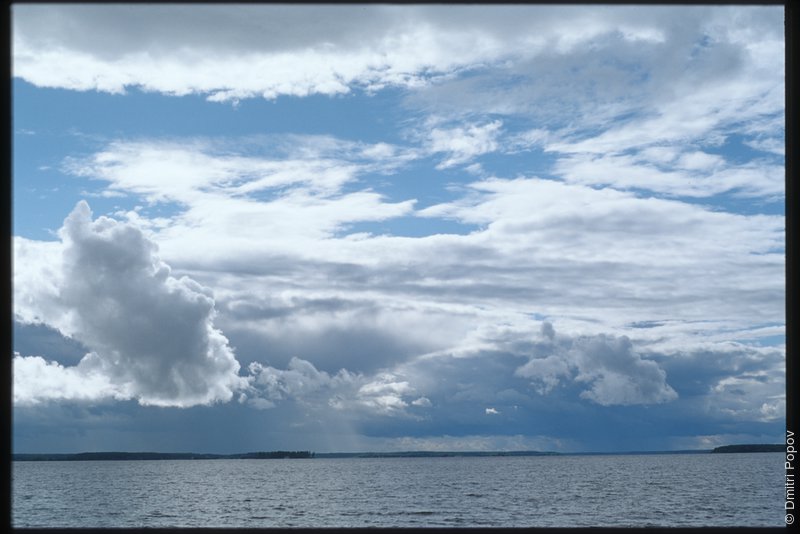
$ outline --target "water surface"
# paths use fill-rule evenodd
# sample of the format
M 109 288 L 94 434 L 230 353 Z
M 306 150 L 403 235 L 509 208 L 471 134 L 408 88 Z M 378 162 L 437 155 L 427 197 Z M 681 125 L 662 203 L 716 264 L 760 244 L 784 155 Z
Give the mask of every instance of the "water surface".
M 13 462 L 12 499 L 12 524 L 16 527 L 417 527 L 444 526 L 462 527 L 707 526 L 784 526 L 784 455 L 780 453 L 743 454 L 491 457 L 298 459 L 290 460 L 192 460 Z

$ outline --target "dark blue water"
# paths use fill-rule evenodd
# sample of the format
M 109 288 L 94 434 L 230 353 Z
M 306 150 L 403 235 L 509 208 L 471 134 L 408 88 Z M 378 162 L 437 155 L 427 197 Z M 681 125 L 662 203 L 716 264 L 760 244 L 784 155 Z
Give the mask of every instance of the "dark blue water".
M 782 526 L 784 518 L 784 456 L 780 453 L 740 454 L 506 457 L 483 457 L 257 460 L 208 460 L 13 462 L 12 519 L 14 527 L 380 527 L 475 526 L 520 527 L 642 526 Z

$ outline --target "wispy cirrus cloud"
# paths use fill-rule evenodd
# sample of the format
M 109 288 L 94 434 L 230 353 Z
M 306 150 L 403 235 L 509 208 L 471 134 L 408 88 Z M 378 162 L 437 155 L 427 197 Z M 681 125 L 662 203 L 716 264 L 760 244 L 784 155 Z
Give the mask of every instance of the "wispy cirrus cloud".
M 430 151 L 434 153 L 443 153 L 447 155 L 446 159 L 437 165 L 436 169 L 444 169 L 468 162 L 476 156 L 497 150 L 499 146 L 496 139 L 502 126 L 502 121 L 495 121 L 481 125 L 473 124 L 466 127 L 446 128 L 433 128 L 428 135 L 430 146 Z

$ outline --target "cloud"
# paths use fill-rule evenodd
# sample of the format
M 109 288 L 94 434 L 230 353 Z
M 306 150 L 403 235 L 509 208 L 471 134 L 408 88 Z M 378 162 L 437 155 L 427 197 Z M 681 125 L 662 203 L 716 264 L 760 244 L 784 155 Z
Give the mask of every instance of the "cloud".
M 303 172 L 293 184 L 275 188 L 275 197 L 242 199 L 233 192 L 267 176 L 265 162 L 279 169 L 306 150 L 310 157 L 327 157 L 327 151 L 350 154 L 356 166 L 377 164 L 407 150 L 379 145 L 358 146 L 328 139 L 321 143 L 300 142 L 286 160 L 276 157 L 222 154 L 211 145 L 176 144 L 161 151 L 155 142 L 110 146 L 114 164 L 97 163 L 96 176 L 127 189 L 152 179 L 144 171 L 177 150 L 188 163 L 199 153 L 197 187 L 188 179 L 174 196 L 187 201 L 187 209 L 150 228 L 163 257 L 180 272 L 215 290 L 216 328 L 223 328 L 243 363 L 269 361 L 277 369 L 285 368 L 293 355 L 334 377 L 340 369 L 368 375 L 390 369 L 425 353 L 468 354 L 478 349 L 491 350 L 496 342 L 476 334 L 506 323 L 524 332 L 539 325 L 530 312 L 551 318 L 562 334 L 627 336 L 638 343 L 661 340 L 663 350 L 679 349 L 711 336 L 751 336 L 759 326 L 783 322 L 783 219 L 777 216 L 745 216 L 669 200 L 638 197 L 632 193 L 537 178 L 487 178 L 464 185 L 452 201 L 415 211 L 404 202 L 387 203 L 375 192 L 341 192 L 338 185 L 325 192 L 309 193 Z M 392 216 L 394 212 L 454 220 L 480 228 L 466 235 L 441 234 L 415 238 L 347 234 L 345 224 Z M 644 383 L 659 384 L 657 373 L 644 382 L 615 382 L 620 376 L 597 371 L 589 381 L 586 396 L 615 404 L 664 398 L 667 390 L 637 391 Z M 568 360 L 553 354 L 537 360 L 535 388 L 549 392 L 577 369 Z M 20 296 L 42 285 L 34 271 L 42 265 L 34 261 L 30 273 L 20 273 Z M 387 396 L 384 408 L 401 412 L 413 406 L 414 395 Z M 19 239 L 20 253 L 38 254 L 47 247 Z M 374 148 L 383 155 L 367 162 L 357 155 Z M 684 152 L 663 150 L 657 156 L 677 161 Z M 150 221 L 142 209 L 129 219 L 140 224 Z M 658 327 L 644 329 L 634 326 L 646 320 L 659 322 Z M 417 392 L 437 405 L 439 400 L 425 388 Z M 637 372 L 646 374 L 649 364 L 630 363 Z M 203 178 L 220 167 L 225 170 L 221 178 Z M 198 254 L 196 243 L 203 243 L 203 254 Z M 36 295 L 19 301 L 41 300 Z
M 183 6 L 92 6 L 54 7 L 15 6 L 14 74 L 42 87 L 62 87 L 77 90 L 98 90 L 121 94 L 129 86 L 176 95 L 202 93 L 215 102 L 262 96 L 269 99 L 281 95 L 340 94 L 349 92 L 353 85 L 375 90 L 388 85 L 412 87 L 426 83 L 429 78 L 495 58 L 502 50 L 495 35 L 455 26 L 426 19 L 424 8 L 406 9 L 395 6 L 347 6 L 316 8 L 301 6 L 238 6 L 234 9 L 202 5 L 187 11 Z
M 563 381 L 573 381 L 590 386 L 580 393 L 581 397 L 605 406 L 661 403 L 675 400 L 678 396 L 674 389 L 666 383 L 666 374 L 656 362 L 642 359 L 641 355 L 634 351 L 631 341 L 625 336 L 619 337 L 603 335 L 568 337 L 556 335 L 551 326 L 543 326 L 543 343 L 537 347 L 537 353 L 527 363 L 516 370 L 515 375 L 531 379 L 536 390 L 541 394 L 547 394 Z
M 603 405 L 620 405 L 667 402 L 678 398 L 674 389 L 666 383 L 666 373 L 654 362 L 645 360 L 633 351 L 630 341 L 625 337 L 617 339 L 602 336 L 591 340 L 581 339 L 574 344 L 571 355 L 577 362 L 578 373 L 575 379 L 581 382 L 587 382 L 592 385 L 589 390 L 582 392 L 581 396 Z
M 342 432 L 385 447 L 552 448 L 551 435 L 604 443 L 631 438 L 630 429 L 680 441 L 680 431 L 706 436 L 751 435 L 747 424 L 775 425 L 781 416 L 784 346 L 758 347 L 784 334 L 785 277 L 783 199 L 783 28 L 780 8 L 721 7 L 407 6 L 200 6 L 19 6 L 14 6 L 14 75 L 36 85 L 120 93 L 133 88 L 173 95 L 198 94 L 215 101 L 320 94 L 364 98 L 402 111 L 363 131 L 359 122 L 330 125 L 331 131 L 370 135 L 369 143 L 327 135 L 278 134 L 254 137 L 116 139 L 94 153 L 65 160 L 61 172 L 90 180 L 85 196 L 126 198 L 126 206 L 93 221 L 80 204 L 55 242 L 15 238 L 15 318 L 30 328 L 48 325 L 70 338 L 15 346 L 15 404 L 134 399 L 143 404 L 186 406 L 240 399 L 212 411 L 259 409 L 264 425 L 347 426 Z M 284 123 L 295 132 L 306 123 Z
M 100 399 L 128 399 L 130 395 L 126 388 L 113 384 L 108 376 L 86 364 L 66 367 L 54 361 L 48 361 L 39 356 L 23 356 L 15 352 L 13 360 L 13 404 L 19 406 L 34 405 L 49 401 L 96 401 Z
M 175 202 L 185 205 L 193 203 L 205 195 L 224 194 L 245 199 L 252 199 L 274 191 L 299 190 L 325 197 L 339 192 L 343 185 L 356 180 L 361 175 L 374 172 L 388 174 L 417 156 L 414 152 L 384 143 L 371 144 L 345 141 L 327 136 L 313 135 L 287 135 L 283 136 L 259 136 L 235 139 L 148 139 L 110 142 L 104 149 L 86 158 L 67 158 L 62 168 L 69 174 L 109 182 L 106 191 L 135 194 L 152 202 Z
M 15 398 L 24 403 L 60 395 L 67 399 L 91 396 L 137 399 L 141 404 L 182 407 L 231 400 L 234 391 L 247 383 L 238 375 L 239 365 L 225 337 L 213 324 L 215 313 L 211 292 L 187 277 L 174 278 L 169 267 L 158 259 L 155 246 L 138 228 L 104 217 L 92 221 L 89 205 L 81 201 L 67 218 L 60 232 L 63 253 L 58 275 L 40 290 L 50 299 L 25 302 L 19 316 L 56 327 L 63 335 L 73 338 L 90 349 L 76 367 L 63 367 L 54 362 L 48 363 L 40 358 L 15 358 Z M 61 377 L 63 385 L 43 393 L 43 380 L 50 385 Z M 16 272 L 26 270 L 25 257 L 21 255 L 16 263 Z M 88 387 L 80 393 L 74 385 L 86 380 Z M 22 286 L 22 290 L 36 287 L 36 283 Z
M 782 377 L 774 373 L 761 372 L 743 374 L 739 376 L 726 377 L 713 386 L 712 390 L 714 394 L 709 400 L 709 404 L 718 410 L 739 418 L 746 418 L 757 421 L 768 421 L 781 419 L 785 417 L 786 400 L 784 393 L 775 391 L 774 384 Z
M 430 401 L 423 397 L 410 400 L 415 390 L 409 383 L 388 372 L 379 373 L 372 377 L 354 373 L 341 369 L 333 375 L 319 370 L 310 362 L 293 357 L 284 371 L 255 361 L 248 366 L 252 377 L 249 402 L 260 408 L 275 407 L 280 401 L 291 401 L 299 403 L 310 409 L 318 411 L 328 408 L 347 413 L 348 415 L 359 414 L 386 416 L 408 416 L 406 409 L 411 405 L 424 408 L 430 406 Z
M 344 370 L 332 376 L 326 372 L 317 370 L 312 363 L 298 358 L 291 358 L 287 370 L 281 370 L 255 362 L 249 364 L 249 371 L 254 378 L 253 386 L 259 388 L 263 393 L 264 397 L 271 401 L 279 401 L 288 398 L 296 398 L 301 402 L 310 400 L 314 394 L 325 388 L 350 385 L 356 377 Z
M 625 155 L 573 155 L 560 158 L 554 167 L 553 171 L 567 182 L 598 186 L 608 185 L 618 190 L 635 189 L 652 191 L 670 196 L 705 197 L 731 192 L 739 196 L 780 198 L 784 191 L 784 170 L 782 166 L 765 160 L 755 160 L 746 164 L 733 164 L 724 160 L 721 156 L 708 154 L 701 151 L 684 152 L 672 165 L 665 168 L 664 163 L 648 161 L 649 154 L 640 153 L 635 156 Z M 661 159 L 660 153 L 656 158 Z
M 676 389 L 687 406 L 686 410 L 699 414 L 710 422 L 715 421 L 747 420 L 757 422 L 777 421 L 785 416 L 786 358 L 785 347 L 757 347 L 729 341 L 708 341 L 680 350 L 663 351 L 653 344 L 644 351 L 658 361 L 668 374 Z
M 416 399 L 410 403 L 414 406 L 425 407 L 431 407 L 432 405 L 431 401 L 426 397 L 421 397 L 417 399 Z
M 385 418 L 422 425 L 416 429 L 403 422 L 393 435 L 423 435 L 433 427 L 450 436 L 490 429 L 481 426 L 508 418 L 502 432 L 536 432 L 524 415 L 537 414 L 536 424 L 547 426 L 541 433 L 555 432 L 547 404 L 561 413 L 579 413 L 583 404 L 610 411 L 620 407 L 676 405 L 675 413 L 688 409 L 716 415 L 723 421 L 775 421 L 780 415 L 780 370 L 745 346 L 740 356 L 717 346 L 686 356 L 646 335 L 653 330 L 656 338 L 676 327 L 671 336 L 684 350 L 699 338 L 674 336 L 699 327 L 696 323 L 640 322 L 626 330 L 630 338 L 606 332 L 583 334 L 572 333 L 589 322 L 571 323 L 565 315 L 545 324 L 507 308 L 514 299 L 493 289 L 485 295 L 480 290 L 459 304 L 432 286 L 420 285 L 414 294 L 391 278 L 369 285 L 358 302 L 346 288 L 346 278 L 339 278 L 339 299 L 331 299 L 330 277 L 326 275 L 327 298 L 310 298 L 319 289 L 313 278 L 305 289 L 295 286 L 294 293 L 278 292 L 271 284 L 286 274 L 257 270 L 257 277 L 240 279 L 238 285 L 216 277 L 215 292 L 227 304 L 218 310 L 228 316 L 225 322 L 275 328 L 296 322 L 297 336 L 315 332 L 321 318 L 340 321 L 343 337 L 363 335 L 351 328 L 369 318 L 385 332 L 415 332 L 436 339 L 433 320 L 452 330 L 434 343 L 437 351 L 422 355 L 419 347 L 391 360 L 375 351 L 373 366 L 355 372 L 342 365 L 337 372 L 320 370 L 313 362 L 293 357 L 285 367 L 254 362 L 243 377 L 216 374 L 232 395 L 217 395 L 221 402 L 238 394 L 253 408 L 283 410 L 296 406 L 321 419 L 336 416 L 373 436 L 380 436 L 379 421 Z M 15 403 L 22 406 L 53 400 L 139 399 L 141 403 L 179 405 L 202 402 L 198 398 L 153 396 L 152 371 L 169 367 L 144 359 L 146 374 L 133 376 L 107 360 L 105 347 L 121 345 L 123 356 L 140 347 L 120 334 L 112 319 L 97 320 L 88 308 L 130 299 L 131 317 L 143 316 L 137 302 L 153 307 L 153 319 L 170 326 L 169 331 L 181 338 L 183 329 L 158 310 L 173 307 L 175 298 L 196 316 L 199 330 L 218 327 L 219 317 L 210 322 L 207 291 L 171 274 L 157 258 L 153 244 L 132 225 L 101 217 L 93 222 L 86 206 L 78 205 L 61 232 L 63 242 L 40 247 L 23 240 L 17 246 L 34 272 L 40 265 L 33 259 L 55 257 L 53 280 L 30 279 L 14 290 L 30 296 L 18 315 L 54 324 L 95 352 L 73 367 L 35 357 L 15 357 Z M 424 254 L 416 259 L 442 278 L 452 269 L 450 262 L 429 263 L 436 255 Z M 36 283 L 45 296 L 54 280 L 49 310 L 37 310 Z M 249 349 L 248 359 L 263 359 L 268 342 Z M 123 281 L 138 289 L 135 297 L 112 284 Z M 181 298 L 168 296 L 171 283 L 183 288 Z M 324 364 L 330 370 L 343 361 L 332 355 Z M 77 287 L 64 291 L 65 280 L 80 279 Z M 687 375 L 679 363 L 685 360 L 696 373 Z M 542 324 L 538 338 L 529 334 L 534 324 Z M 432 249 L 438 251 L 457 236 L 450 236 Z M 704 375 L 702 360 L 718 373 Z M 475 304 L 480 301 L 495 304 L 479 311 Z M 38 384 L 48 384 L 46 393 L 37 392 Z M 121 357 L 118 362 L 131 365 L 134 359 Z M 489 256 L 483 259 L 494 263 L 503 256 Z M 30 276 L 28 270 L 18 269 L 15 275 Z M 50 254 L 60 246 L 66 249 L 63 254 Z M 781 351 L 772 349 L 770 363 Z M 155 297 L 168 303 L 154 306 Z M 156 328 L 145 319 L 143 328 Z M 499 413 L 485 412 L 487 405 Z M 406 267 L 421 268 L 411 261 Z M 166 350 L 161 355 L 174 359 Z
M 757 423 L 775 423 L 783 415 L 784 349 L 715 342 L 684 343 L 680 349 L 665 348 L 647 340 L 636 340 L 613 334 L 567 334 L 556 330 L 551 323 L 542 322 L 539 335 L 531 334 L 530 324 L 489 327 L 459 350 L 455 348 L 424 355 L 394 366 L 393 370 L 433 403 L 424 414 L 426 422 L 397 428 L 392 435 L 413 432 L 420 436 L 429 432 L 456 435 L 463 433 L 512 433 L 582 436 L 590 441 L 609 424 L 631 439 L 661 439 L 673 432 L 728 432 Z M 490 419 L 486 406 L 504 416 Z M 570 430 L 564 434 L 564 420 L 570 420 Z M 377 425 L 370 428 L 374 435 L 382 435 Z M 679 429 L 674 421 L 682 421 Z
M 58 330 L 41 323 L 25 323 L 15 319 L 13 327 L 13 350 L 21 354 L 58 355 L 58 361 L 63 365 L 76 365 L 84 355 L 89 351 L 84 345 L 71 338 L 64 337 Z
M 223 328 L 245 363 L 270 361 L 279 370 L 295 356 L 334 377 L 340 368 L 356 373 L 375 374 L 427 353 L 467 354 L 494 348 L 495 340 L 481 335 L 504 323 L 525 332 L 539 324 L 530 314 L 551 318 L 563 335 L 607 335 L 606 342 L 625 336 L 636 343 L 661 341 L 663 350 L 685 347 L 710 336 L 751 335 L 759 326 L 783 322 L 783 217 L 719 212 L 702 206 L 539 178 L 484 178 L 457 189 L 454 200 L 415 211 L 404 202 L 387 204 L 378 193 L 340 191 L 341 183 L 324 192 L 310 193 L 302 171 L 294 183 L 275 188 L 275 197 L 242 199 L 234 192 L 269 175 L 265 163 L 280 168 L 306 150 L 311 158 L 327 158 L 328 151 L 348 156 L 329 159 L 331 165 L 349 161 L 357 167 L 377 164 L 410 150 L 377 144 L 356 146 L 329 138 L 318 144 L 306 139 L 288 153 L 289 158 L 253 156 L 242 149 L 235 158 L 210 145 L 175 144 L 161 151 L 155 142 L 110 145 L 107 166 L 97 154 L 87 160 L 97 162 L 93 175 L 128 189 L 152 179 L 143 171 L 177 150 L 188 163 L 198 154 L 198 186 L 188 179 L 174 198 L 187 198 L 187 209 L 150 228 L 163 256 L 173 267 L 214 290 L 217 328 Z M 394 211 L 451 220 L 480 227 L 467 235 L 443 234 L 412 238 L 389 235 L 347 234 L 345 225 L 378 217 L 391 217 Z M 613 372 L 588 373 L 587 396 L 615 404 L 664 398 L 667 390 L 640 391 L 635 388 L 660 383 L 656 372 L 643 382 L 619 383 Z M 576 370 L 573 360 L 547 354 L 535 363 L 538 388 L 547 392 Z M 414 401 L 415 395 L 387 396 L 385 407 Z M 665 150 L 651 152 L 662 159 L 678 160 L 685 152 Z M 439 400 L 415 380 L 409 383 L 437 406 Z M 45 250 L 36 243 L 19 240 L 19 251 Z M 633 370 L 645 377 L 651 365 L 628 361 Z M 20 295 L 41 283 L 21 279 Z M 380 153 L 373 160 L 359 159 L 364 151 Z M 655 321 L 661 326 L 643 329 L 634 325 Z M 689 158 L 699 161 L 706 156 L 688 151 Z M 222 177 L 203 178 L 221 167 Z M 149 220 L 141 210 L 131 220 Z M 203 254 L 198 254 L 196 243 L 203 243 Z M 623 346 L 611 349 L 625 355 Z
M 470 183 L 462 197 L 451 202 L 434 205 L 417 212 L 422 216 L 446 218 L 486 227 L 462 240 L 488 247 L 479 261 L 471 261 L 470 279 L 458 287 L 462 295 L 489 294 L 508 303 L 535 303 L 538 314 L 563 317 L 591 316 L 610 329 L 624 326 L 617 321 L 631 311 L 631 321 L 642 320 L 643 316 L 681 319 L 681 325 L 723 317 L 738 324 L 782 321 L 783 261 L 783 220 L 781 216 L 743 215 L 710 210 L 702 206 L 655 198 L 638 198 L 630 193 L 570 185 L 551 180 L 534 178 L 509 180 L 493 178 Z M 741 264 L 749 265 L 747 281 L 741 279 Z M 689 301 L 696 303 L 688 307 L 678 303 Z M 666 311 L 680 309 L 679 316 Z M 459 286 L 452 277 L 449 284 Z
M 450 155 L 435 168 L 444 169 L 468 162 L 476 156 L 497 150 L 498 144 L 496 140 L 502 125 L 502 121 L 495 121 L 480 125 L 475 124 L 464 127 L 459 127 L 447 129 L 433 128 L 429 134 L 430 151 L 434 153 L 443 152 Z
M 202 139 L 119 141 L 88 157 L 67 159 L 63 169 L 70 174 L 104 182 L 104 190 L 131 193 L 151 204 L 162 203 L 176 214 L 169 220 L 151 220 L 139 213 L 129 214 L 141 224 L 161 224 L 160 243 L 167 254 L 176 254 L 176 248 L 193 247 L 185 231 L 203 229 L 205 242 L 252 251 L 253 241 L 273 240 L 272 253 L 278 254 L 290 235 L 295 246 L 330 235 L 357 221 L 379 221 L 408 214 L 416 201 L 387 202 L 382 195 L 366 188 L 353 190 L 352 183 L 371 173 L 388 174 L 415 157 L 412 151 L 398 149 L 385 143 L 372 144 L 348 142 L 323 136 L 289 136 L 280 139 L 268 138 L 221 140 Z M 274 153 L 262 154 L 264 145 Z M 224 256 L 238 256 L 231 251 Z M 262 152 L 254 155 L 255 146 Z M 343 192 L 346 185 L 352 191 Z
M 14 315 L 16 319 L 28 324 L 41 323 L 48 323 L 52 324 L 60 319 L 59 292 L 64 282 L 63 267 L 62 244 L 54 241 L 38 241 L 15 236 L 13 243 L 13 265 Z
M 492 151 L 504 153 L 540 148 L 557 163 L 547 170 L 557 177 L 578 183 L 643 189 L 669 195 L 709 196 L 732 191 L 745 196 L 765 196 L 779 200 L 783 183 L 784 56 L 782 11 L 770 6 L 755 8 L 693 6 L 632 11 L 607 7 L 589 12 L 584 31 L 552 41 L 528 54 L 519 53 L 499 62 L 419 88 L 406 96 L 407 107 L 425 112 L 435 111 L 438 120 L 476 125 L 489 120 L 503 120 L 509 135 L 494 138 Z M 735 151 L 738 141 L 762 152 L 761 160 L 744 165 L 734 157 L 712 153 Z M 678 160 L 667 162 L 649 158 L 652 149 L 672 149 L 686 153 Z M 564 31 L 557 20 L 552 27 Z
M 357 86 L 372 91 L 389 86 L 420 88 L 453 78 L 457 73 L 498 65 L 513 73 L 516 66 L 551 50 L 556 61 L 576 55 L 591 55 L 608 42 L 634 57 L 659 50 L 658 62 L 668 64 L 668 74 L 681 71 L 675 65 L 692 50 L 686 43 L 670 57 L 668 45 L 719 25 L 740 27 L 737 8 L 713 9 L 703 6 L 688 8 L 653 7 L 642 11 L 625 6 L 574 7 L 570 6 L 249 6 L 180 6 L 162 5 L 132 6 L 16 5 L 12 11 L 14 23 L 14 74 L 39 86 L 120 93 L 131 87 L 177 95 L 199 93 L 219 102 L 254 97 L 273 98 L 280 95 L 345 94 Z M 607 71 L 610 82 L 627 77 L 621 68 L 594 61 L 593 71 Z M 715 38 L 732 41 L 752 39 L 753 35 L 716 30 Z M 749 9 L 747 20 L 758 19 L 765 30 L 771 30 L 760 10 Z M 531 93 L 503 94 L 513 107 Z M 544 75 L 542 86 L 563 87 Z M 625 83 L 616 83 L 615 94 L 624 94 Z M 492 95 L 496 107 L 503 101 Z M 697 68 L 715 64 L 708 61 Z M 536 106 L 536 97 L 527 106 Z

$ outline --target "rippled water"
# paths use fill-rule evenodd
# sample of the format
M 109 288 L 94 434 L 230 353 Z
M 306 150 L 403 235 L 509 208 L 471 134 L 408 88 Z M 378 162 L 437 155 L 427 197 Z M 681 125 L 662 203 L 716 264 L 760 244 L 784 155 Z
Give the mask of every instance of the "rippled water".
M 748 454 L 415 458 L 254 460 L 208 460 L 13 462 L 12 519 L 14 527 L 403 527 L 448 526 L 546 527 L 595 526 L 783 526 L 784 456 L 780 453 Z

